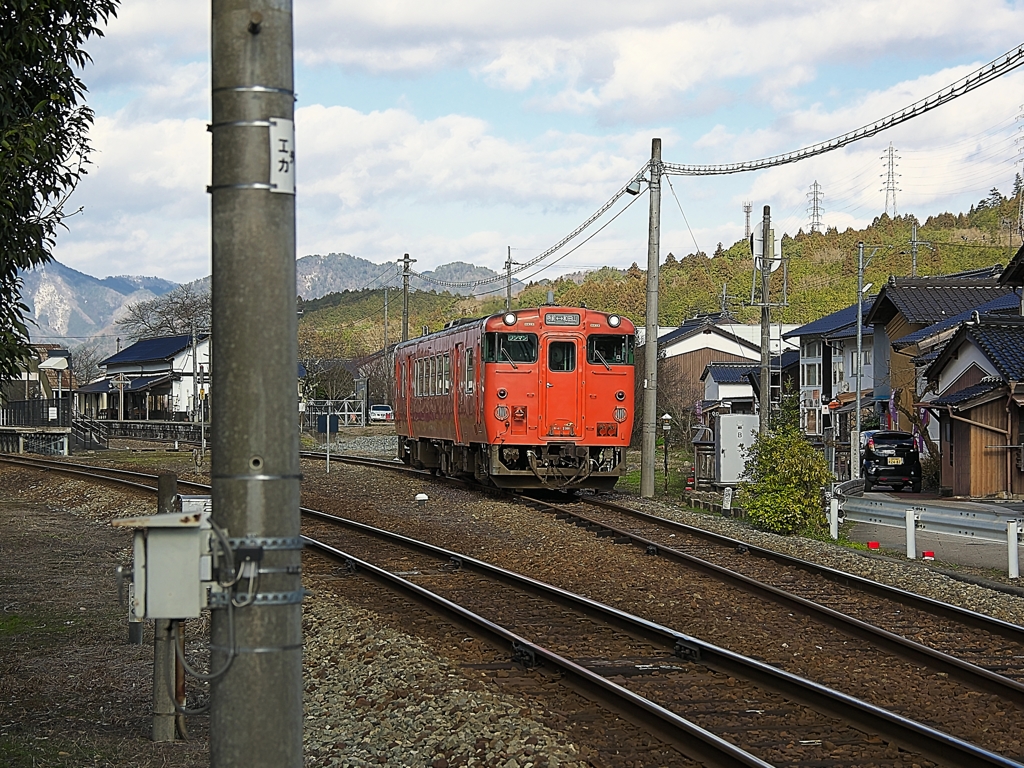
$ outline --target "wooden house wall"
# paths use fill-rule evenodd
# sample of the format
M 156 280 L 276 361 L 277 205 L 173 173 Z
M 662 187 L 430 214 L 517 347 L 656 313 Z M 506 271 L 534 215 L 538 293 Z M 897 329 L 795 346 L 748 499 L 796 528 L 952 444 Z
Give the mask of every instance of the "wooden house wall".
M 1006 467 L 1006 449 L 988 447 L 1008 444 L 1006 436 L 990 430 L 968 425 L 971 431 L 970 481 L 971 485 L 970 496 L 975 497 L 984 497 L 1008 490 Z M 968 410 L 964 415 L 974 421 L 1005 429 L 1007 422 L 1004 398 Z
M 917 401 L 916 384 L 916 370 L 909 356 L 898 354 L 889 349 L 888 363 L 889 385 L 892 390 L 901 390 L 900 403 L 905 407 L 912 403 Z M 920 324 L 908 323 L 902 314 L 898 314 L 885 326 L 887 335 L 890 342 L 898 339 L 924 327 Z M 907 416 L 901 412 L 898 415 L 898 424 L 893 427 L 905 431 L 909 431 L 913 428 Z M 875 367 L 875 378 L 881 372 Z
M 714 362 L 748 362 L 752 365 L 757 365 L 759 361 L 709 348 L 704 348 L 668 358 L 659 362 L 659 388 L 671 385 L 672 389 L 684 395 L 688 392 L 694 392 L 696 397 L 703 397 L 704 383 L 700 379 L 707 365 Z

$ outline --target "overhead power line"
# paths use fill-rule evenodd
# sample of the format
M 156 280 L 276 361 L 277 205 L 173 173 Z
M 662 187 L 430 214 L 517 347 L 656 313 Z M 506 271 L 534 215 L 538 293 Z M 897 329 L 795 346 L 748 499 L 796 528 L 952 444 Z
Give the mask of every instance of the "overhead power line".
M 1009 72 L 1024 63 L 1024 43 L 1013 50 L 955 82 L 901 110 L 855 130 L 829 140 L 817 143 L 802 149 L 757 160 L 715 165 L 690 165 L 663 163 L 663 169 L 665 174 L 700 176 L 729 174 L 761 170 L 807 159 L 842 147 L 859 140 L 867 138 L 914 118 L 951 101 Z
M 642 180 L 649 164 L 644 164 L 626 184 L 622 187 L 600 208 L 589 218 L 557 243 L 541 253 L 533 259 L 520 265 L 517 269 L 511 272 L 512 275 L 518 274 L 530 268 L 544 260 L 559 250 L 583 232 L 602 216 L 625 194 L 636 195 L 640 191 L 635 185 Z M 411 270 L 410 274 L 437 285 L 456 288 L 486 285 L 506 279 L 507 275 L 500 275 L 484 280 L 460 282 L 452 282 L 440 281 Z
M 659 173 L 667 175 L 702 176 L 723 175 L 761 170 L 800 161 L 835 150 L 860 140 L 871 137 L 932 110 L 968 93 L 1024 64 L 1024 43 L 1011 51 L 955 82 L 904 108 L 870 124 L 828 140 L 795 151 L 756 160 L 725 164 L 707 165 L 660 163 Z M 558 251 L 588 228 L 603 215 L 626 193 L 636 194 L 636 183 L 641 182 L 651 165 L 650 160 L 599 209 L 582 224 L 557 243 L 511 273 L 515 275 L 533 267 Z M 410 271 L 411 275 L 436 285 L 452 288 L 469 288 L 492 284 L 506 279 L 508 274 L 482 280 L 456 282 L 438 280 L 424 274 Z

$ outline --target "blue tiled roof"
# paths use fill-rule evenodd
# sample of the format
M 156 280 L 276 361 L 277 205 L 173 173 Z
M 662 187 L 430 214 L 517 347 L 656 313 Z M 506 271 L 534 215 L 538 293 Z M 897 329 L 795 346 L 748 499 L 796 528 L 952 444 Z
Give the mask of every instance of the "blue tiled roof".
M 820 336 L 832 333 L 851 325 L 856 327 L 857 305 L 853 305 L 837 311 L 806 324 L 783 335 L 786 339 L 795 337 L 812 336 Z M 871 308 L 875 297 L 865 297 L 862 302 L 862 313 L 865 317 Z
M 712 377 L 717 383 L 734 384 L 747 383 L 747 374 L 752 370 L 758 370 L 759 366 L 747 364 L 734 366 L 728 365 L 712 364 L 708 366 L 708 375 Z
M 991 392 L 1004 386 L 1001 382 L 993 381 L 983 381 L 983 382 L 969 386 L 956 392 L 950 393 L 930 402 L 930 404 L 937 406 L 956 406 L 964 403 Z
M 186 335 L 162 337 L 141 340 L 101 362 L 100 366 L 106 366 L 130 363 L 139 363 L 169 360 L 190 346 L 192 339 L 191 335 Z
M 999 296 L 973 309 L 966 310 L 954 316 L 943 319 L 931 325 L 895 340 L 892 345 L 897 348 L 902 348 L 914 344 L 942 332 L 956 327 L 970 319 L 975 311 L 981 313 L 1004 312 L 1018 309 L 1020 305 L 1020 298 L 1015 294 L 1011 293 Z

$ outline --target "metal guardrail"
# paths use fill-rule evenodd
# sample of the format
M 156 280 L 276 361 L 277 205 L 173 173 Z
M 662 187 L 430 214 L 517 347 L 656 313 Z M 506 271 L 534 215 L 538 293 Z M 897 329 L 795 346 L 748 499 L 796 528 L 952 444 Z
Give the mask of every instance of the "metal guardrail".
M 1000 509 L 993 505 L 965 502 L 954 505 L 915 499 L 867 498 L 862 495 L 863 480 L 852 480 L 834 486 L 833 491 L 839 502 L 840 514 L 845 520 L 905 529 L 907 541 L 907 558 L 916 558 L 916 531 L 1002 544 L 1007 546 L 1008 567 L 1010 578 L 1019 578 L 1018 554 L 1024 510 Z

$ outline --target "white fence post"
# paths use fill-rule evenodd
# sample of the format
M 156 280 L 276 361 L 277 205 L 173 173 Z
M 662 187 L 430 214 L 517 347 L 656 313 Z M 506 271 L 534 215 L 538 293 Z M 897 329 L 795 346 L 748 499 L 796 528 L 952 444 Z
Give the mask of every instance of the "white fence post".
M 1018 537 L 1018 520 L 1008 520 L 1006 524 L 1007 530 L 1008 560 L 1009 579 L 1019 579 Z
M 830 531 L 830 535 L 833 540 L 838 540 L 839 536 L 839 500 L 834 494 L 830 500 L 830 511 L 829 515 Z
M 916 559 L 916 514 L 914 509 L 908 509 L 905 514 L 906 516 L 906 555 L 908 559 Z

